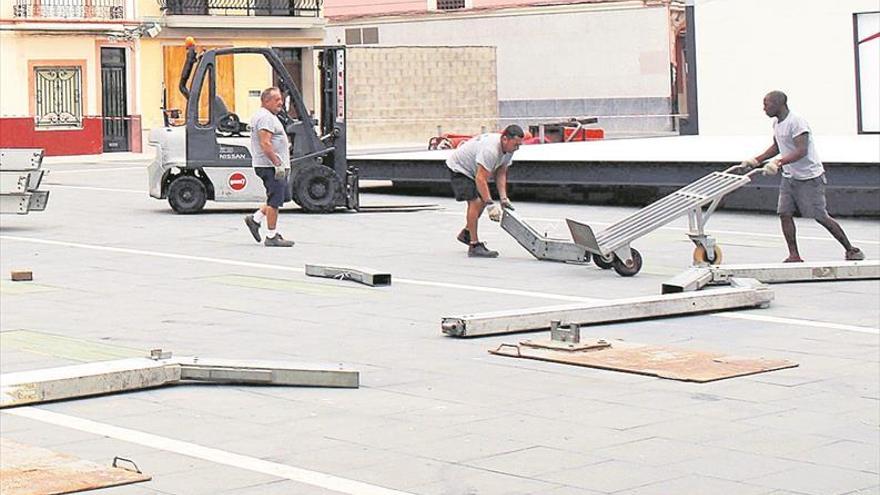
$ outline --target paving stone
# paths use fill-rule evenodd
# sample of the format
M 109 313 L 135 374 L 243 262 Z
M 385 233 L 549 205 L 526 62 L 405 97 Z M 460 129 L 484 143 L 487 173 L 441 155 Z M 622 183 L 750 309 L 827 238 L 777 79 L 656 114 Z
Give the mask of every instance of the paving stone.
M 875 444 L 869 444 L 844 440 L 834 442 L 817 448 L 790 455 L 789 458 L 818 465 L 831 466 L 860 471 L 880 473 L 880 451 Z
M 692 493 L 704 493 L 750 495 L 763 495 L 767 492 L 765 487 L 740 483 L 703 476 L 687 476 L 680 478 L 659 482 L 614 493 L 621 495 L 660 495 Z
M 603 492 L 616 492 L 682 477 L 683 473 L 673 468 L 659 468 L 623 461 L 614 460 L 606 462 L 548 473 L 541 475 L 541 480 Z
M 750 483 L 766 486 L 773 488 L 793 490 L 813 495 L 820 495 L 841 494 L 871 488 L 877 485 L 878 478 L 876 473 L 869 473 L 824 466 L 805 465 L 800 467 L 751 479 Z
M 681 471 L 738 482 L 744 482 L 756 484 L 752 480 L 760 476 L 768 475 L 809 465 L 807 464 L 765 455 L 758 455 L 733 451 L 691 459 L 673 464 L 670 467 Z
M 543 473 L 603 462 L 608 459 L 601 456 L 579 454 L 538 446 L 515 451 L 491 455 L 467 461 L 466 464 L 470 466 L 522 477 L 534 478 Z

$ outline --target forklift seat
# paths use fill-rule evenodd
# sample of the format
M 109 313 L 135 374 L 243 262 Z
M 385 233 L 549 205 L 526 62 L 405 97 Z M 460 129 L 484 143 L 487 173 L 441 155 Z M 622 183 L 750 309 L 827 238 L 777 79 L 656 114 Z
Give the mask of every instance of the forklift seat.
M 221 97 L 217 95 L 214 100 L 214 110 L 217 116 L 217 130 L 235 135 L 241 135 L 242 132 L 247 130 L 247 126 L 242 124 L 237 114 L 229 111 Z

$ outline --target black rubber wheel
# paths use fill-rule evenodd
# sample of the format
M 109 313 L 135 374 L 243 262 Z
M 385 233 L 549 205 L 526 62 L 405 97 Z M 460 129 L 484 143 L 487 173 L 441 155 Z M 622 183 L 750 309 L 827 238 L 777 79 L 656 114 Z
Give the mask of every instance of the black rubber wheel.
M 602 269 L 610 269 L 613 267 L 614 259 L 615 259 L 613 255 L 606 257 L 599 255 L 593 255 L 593 261 L 596 265 L 598 267 Z
M 631 265 L 627 265 L 616 256 L 613 263 L 613 268 L 620 276 L 629 277 L 636 275 L 640 270 L 642 266 L 642 258 L 639 252 L 635 249 L 631 248 Z
M 207 192 L 204 184 L 197 178 L 190 176 L 184 176 L 176 178 L 169 186 L 167 193 L 168 202 L 174 211 L 181 214 L 187 214 L 196 213 L 202 210 L 207 200 Z
M 297 170 L 293 178 L 293 200 L 309 213 L 324 213 L 333 211 L 340 202 L 342 191 L 342 182 L 334 170 L 322 165 L 308 165 Z

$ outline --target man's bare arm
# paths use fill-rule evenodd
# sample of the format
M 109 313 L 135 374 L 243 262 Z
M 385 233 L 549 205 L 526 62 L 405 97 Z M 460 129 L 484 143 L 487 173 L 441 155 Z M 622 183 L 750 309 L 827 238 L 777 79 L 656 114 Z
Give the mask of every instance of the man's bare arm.
M 477 164 L 477 171 L 475 179 L 476 186 L 480 197 L 484 203 L 488 203 L 492 202 L 491 196 L 488 184 L 488 181 L 490 174 L 483 165 Z
M 259 141 L 261 149 L 274 166 L 278 167 L 283 165 L 279 156 L 274 151 L 271 144 L 272 132 L 262 128 L 259 132 Z

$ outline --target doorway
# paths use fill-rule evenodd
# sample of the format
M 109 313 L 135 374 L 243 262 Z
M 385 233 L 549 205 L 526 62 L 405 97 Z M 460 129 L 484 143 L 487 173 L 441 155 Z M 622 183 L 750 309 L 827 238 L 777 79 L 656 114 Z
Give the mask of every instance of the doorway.
M 129 120 L 127 113 L 126 55 L 125 48 L 107 47 L 101 47 L 102 102 L 103 130 L 103 152 L 122 152 L 129 151 Z

